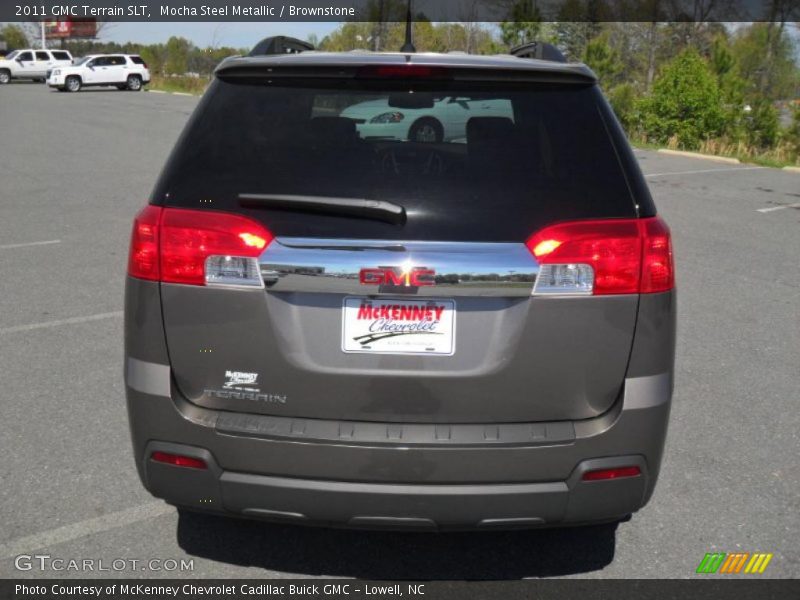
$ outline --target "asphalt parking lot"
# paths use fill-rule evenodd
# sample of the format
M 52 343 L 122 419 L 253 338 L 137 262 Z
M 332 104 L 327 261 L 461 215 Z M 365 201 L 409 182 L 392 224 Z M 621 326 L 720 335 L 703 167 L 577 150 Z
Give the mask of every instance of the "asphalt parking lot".
M 637 151 L 660 211 L 672 227 L 678 273 L 679 323 L 675 396 L 664 465 L 653 501 L 628 522 L 600 527 L 515 532 L 438 534 L 359 532 L 300 528 L 200 516 L 178 517 L 175 510 L 150 497 L 138 482 L 130 450 L 122 377 L 122 305 L 128 238 L 132 216 L 145 202 L 159 170 L 197 99 L 173 95 L 96 90 L 61 95 L 35 83 L 0 86 L 0 407 L 0 577 L 150 576 L 245 577 L 335 576 L 380 579 L 498 579 L 549 576 L 690 578 L 706 552 L 771 552 L 775 555 L 763 577 L 800 577 L 800 173 Z M 101 572 L 16 570 L 14 557 L 22 554 L 77 560 L 152 559 L 193 559 L 193 571 L 143 571 L 141 566 Z

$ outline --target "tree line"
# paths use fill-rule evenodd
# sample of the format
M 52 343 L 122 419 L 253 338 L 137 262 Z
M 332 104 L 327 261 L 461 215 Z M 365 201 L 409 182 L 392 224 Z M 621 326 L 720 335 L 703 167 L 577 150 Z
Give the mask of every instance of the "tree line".
M 586 21 L 540 22 L 534 1 L 520 0 L 511 14 L 515 20 L 492 24 L 468 22 L 452 23 L 432 23 L 419 16 L 412 29 L 417 51 L 444 52 L 460 51 L 477 54 L 507 53 L 512 47 L 535 39 L 555 44 L 569 59 L 584 62 L 594 70 L 609 101 L 633 141 L 792 163 L 796 162 L 800 153 L 800 73 L 796 43 L 798 23 L 775 21 L 727 25 L 715 22 L 596 22 Z M 188 75 L 206 79 L 223 57 L 247 53 L 247 49 L 224 47 L 198 47 L 188 40 L 174 35 L 166 43 L 147 44 L 88 41 L 66 41 L 63 46 L 77 56 L 93 53 L 124 52 L 141 54 L 156 76 Z M 403 44 L 406 24 L 396 21 L 377 20 L 370 22 L 344 22 L 322 40 L 312 35 L 308 40 L 321 50 L 336 51 L 354 50 L 397 51 Z M 24 30 L 9 24 L 0 33 L 10 45 L 25 45 Z

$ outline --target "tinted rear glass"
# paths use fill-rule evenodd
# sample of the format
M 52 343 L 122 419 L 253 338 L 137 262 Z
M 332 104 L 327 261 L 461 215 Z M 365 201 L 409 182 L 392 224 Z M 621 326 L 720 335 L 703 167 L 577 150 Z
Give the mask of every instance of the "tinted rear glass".
M 352 238 L 483 241 L 520 241 L 545 224 L 568 219 L 635 216 L 634 203 L 603 119 L 600 93 L 595 86 L 510 85 L 502 87 L 463 83 L 393 84 L 349 81 L 336 84 L 256 82 L 215 82 L 178 144 L 155 190 L 153 202 L 189 208 L 227 210 L 250 214 L 266 223 L 276 235 Z M 240 207 L 239 194 L 305 195 L 386 200 L 405 207 L 408 218 L 404 225 L 346 217 Z
M 55 60 L 70 60 L 70 57 L 68 53 L 59 51 L 53 51 L 52 54 Z
M 144 60 L 141 57 L 137 56 L 130 56 L 131 61 L 136 64 L 144 64 Z

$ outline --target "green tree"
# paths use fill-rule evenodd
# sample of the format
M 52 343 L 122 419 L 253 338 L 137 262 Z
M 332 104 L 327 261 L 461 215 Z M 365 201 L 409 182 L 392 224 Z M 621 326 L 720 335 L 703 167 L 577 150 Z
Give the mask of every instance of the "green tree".
M 798 74 L 793 41 L 786 31 L 774 23 L 756 23 L 751 26 L 743 29 L 737 34 L 731 48 L 732 53 L 737 62 L 740 76 L 749 83 L 745 96 L 749 99 L 764 97 L 774 101 L 792 96 L 798 84 Z
M 434 24 L 418 16 L 413 25 L 413 39 L 418 52 L 427 52 L 470 51 L 481 54 L 489 54 L 501 52 L 502 48 L 495 40 L 489 30 L 476 23 L 469 24 L 469 28 L 463 23 L 442 23 Z M 377 30 L 374 23 L 347 22 L 342 24 L 320 42 L 319 49 L 327 51 L 349 51 L 355 49 L 370 49 L 375 43 L 373 36 Z M 398 50 L 403 44 L 405 33 L 405 24 L 401 22 L 390 22 L 381 29 L 381 46 L 388 50 Z
M 795 103 L 792 107 L 792 121 L 790 127 L 785 133 L 786 140 L 792 145 L 796 156 L 800 157 L 800 103 Z
M 326 51 L 347 51 L 355 49 L 370 49 L 371 34 L 373 28 L 371 23 L 361 22 L 345 22 L 328 35 L 324 37 L 320 44 L 320 49 Z
M 779 129 L 778 112 L 771 102 L 766 99 L 762 98 L 757 100 L 752 104 L 750 112 L 745 118 L 745 131 L 747 136 L 747 140 L 750 145 L 760 148 L 769 148 L 774 146 L 777 142 Z
M 152 44 L 142 48 L 140 54 L 143 60 L 147 63 L 152 74 L 157 75 L 163 75 L 165 72 L 166 57 L 167 57 L 165 45 L 161 44 Z
M 641 101 L 639 106 L 642 116 L 641 123 L 649 138 L 662 144 L 675 137 L 679 146 L 684 148 L 697 149 L 702 141 L 720 134 L 723 128 L 724 120 L 717 80 L 708 65 L 694 48 L 687 48 L 665 66 L 654 82 L 652 95 Z
M 587 45 L 584 51 L 583 60 L 595 73 L 598 77 L 601 84 L 609 87 L 616 82 L 623 70 L 623 66 L 618 52 L 609 45 L 609 32 L 604 32 L 591 40 Z
M 608 91 L 607 96 L 610 104 L 620 122 L 625 129 L 630 132 L 634 126 L 636 121 L 636 93 L 634 87 L 629 83 L 623 83 L 612 88 Z
M 712 42 L 710 50 L 709 65 L 716 77 L 722 104 L 724 123 L 724 132 L 731 140 L 738 140 L 742 139 L 745 127 L 745 95 L 746 83 L 739 75 L 738 64 L 731 50 L 728 38 L 724 35 L 717 35 Z
M 557 45 L 562 49 L 570 60 L 579 60 L 583 54 L 589 41 L 600 33 L 603 27 L 602 23 L 612 20 L 610 10 L 604 0 L 565 0 L 560 6 L 557 16 L 558 20 L 553 26 Z
M 511 19 L 500 23 L 501 38 L 503 43 L 511 48 L 529 42 L 536 41 L 540 36 L 542 29 L 542 16 L 535 0 L 517 0 L 511 8 L 510 15 Z
M 190 53 L 193 47 L 190 41 L 181 37 L 171 36 L 166 43 L 166 59 L 164 69 L 168 74 L 185 74 L 188 70 L 188 63 Z
M 23 29 L 17 25 L 13 24 L 6 24 L 0 31 L 0 38 L 5 41 L 9 50 L 28 47 L 29 43 L 26 35 Z

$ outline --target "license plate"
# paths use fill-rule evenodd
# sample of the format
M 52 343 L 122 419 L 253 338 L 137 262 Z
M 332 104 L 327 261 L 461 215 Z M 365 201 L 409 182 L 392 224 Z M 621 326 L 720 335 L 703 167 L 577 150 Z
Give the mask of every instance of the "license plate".
M 343 299 L 342 350 L 348 352 L 384 354 L 408 354 L 453 355 L 455 350 L 455 302 L 451 300 L 431 300 L 380 299 L 350 297 Z

